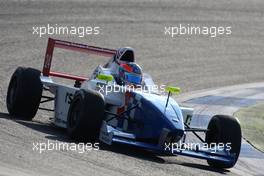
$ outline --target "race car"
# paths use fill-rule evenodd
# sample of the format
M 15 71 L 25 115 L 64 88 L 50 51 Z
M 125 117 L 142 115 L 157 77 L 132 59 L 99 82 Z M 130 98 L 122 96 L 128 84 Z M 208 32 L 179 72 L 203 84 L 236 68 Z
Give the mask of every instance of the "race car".
M 142 69 L 136 62 L 134 51 L 131 47 L 120 48 L 115 50 L 76 43 L 49 38 L 43 67 L 42 71 L 31 68 L 18 67 L 13 74 L 9 83 L 6 101 L 8 111 L 11 116 L 28 120 L 32 120 L 38 110 L 54 111 L 54 116 L 52 123 L 59 127 L 66 128 L 68 133 L 71 138 L 77 141 L 99 141 L 107 145 L 118 144 L 123 144 L 138 147 L 161 154 L 170 155 L 182 155 L 206 160 L 210 166 L 220 168 L 230 168 L 234 166 L 239 156 L 241 145 L 241 130 L 239 122 L 236 118 L 225 115 L 216 115 L 212 117 L 206 129 L 202 128 L 192 127 L 191 122 L 193 115 L 193 108 L 179 106 L 171 95 L 180 93 L 180 88 L 169 86 L 157 86 L 154 82 L 149 74 L 143 73 Z M 53 52 L 55 48 L 77 51 L 100 56 L 105 56 L 109 60 L 103 65 L 99 65 L 94 71 L 90 78 L 59 72 L 51 71 L 51 65 L 53 58 Z M 201 143 L 190 146 L 186 141 L 186 137 L 188 133 L 192 133 Z M 70 85 L 54 82 L 53 77 L 58 77 L 75 81 Z M 54 109 L 50 109 L 39 106 L 48 102 L 54 102 Z M 159 87 L 160 89 L 152 89 Z

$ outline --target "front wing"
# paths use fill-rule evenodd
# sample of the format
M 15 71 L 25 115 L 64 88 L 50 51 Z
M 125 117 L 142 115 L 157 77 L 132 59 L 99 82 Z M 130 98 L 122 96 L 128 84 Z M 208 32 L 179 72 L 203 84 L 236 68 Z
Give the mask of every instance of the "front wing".
M 163 145 L 149 143 L 136 140 L 136 136 L 135 135 L 131 133 L 123 132 L 109 125 L 104 121 L 101 128 L 99 140 L 109 145 L 116 143 L 122 144 L 129 145 L 142 148 L 148 150 L 158 153 L 162 154 L 175 155 L 179 155 L 197 158 L 200 159 L 210 160 L 215 161 L 220 161 L 227 164 L 232 163 L 234 162 L 235 158 L 235 156 L 231 155 L 229 152 L 216 150 L 214 151 L 210 150 L 198 149 L 193 150 L 189 149 L 179 150 L 175 150 L 171 148 L 162 146 Z M 160 140 L 165 137 L 161 136 Z M 162 134 L 167 134 L 166 132 Z

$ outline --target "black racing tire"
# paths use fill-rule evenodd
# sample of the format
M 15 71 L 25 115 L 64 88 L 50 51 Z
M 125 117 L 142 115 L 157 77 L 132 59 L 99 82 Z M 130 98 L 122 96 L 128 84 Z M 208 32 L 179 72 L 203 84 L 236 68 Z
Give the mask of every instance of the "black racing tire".
M 9 114 L 12 116 L 26 120 L 32 120 L 36 114 L 39 107 L 40 102 L 42 94 L 43 86 L 42 81 L 41 83 L 40 76 L 41 72 L 38 70 L 31 68 L 18 67 L 13 74 L 10 80 L 7 93 L 6 103 Z
M 217 143 L 215 144 L 223 143 L 225 144 L 230 143 L 231 148 L 229 152 L 232 154 L 235 154 L 235 158 L 234 162 L 228 164 L 223 162 L 211 160 L 207 160 L 208 164 L 213 167 L 215 168 L 219 168 L 224 169 L 233 167 L 236 163 L 240 153 L 241 145 L 241 137 L 242 137 L 240 124 L 239 123 L 237 119 L 231 116 L 223 115 L 215 115 L 217 116 L 213 116 L 208 125 L 205 140 L 207 144 Z
M 92 142 L 98 140 L 100 132 L 101 125 L 104 118 L 104 112 L 105 104 L 103 96 L 98 92 L 97 91 L 89 90 L 81 90 L 77 92 L 76 92 L 69 108 L 67 120 L 67 130 L 70 137 L 75 140 L 79 141 Z

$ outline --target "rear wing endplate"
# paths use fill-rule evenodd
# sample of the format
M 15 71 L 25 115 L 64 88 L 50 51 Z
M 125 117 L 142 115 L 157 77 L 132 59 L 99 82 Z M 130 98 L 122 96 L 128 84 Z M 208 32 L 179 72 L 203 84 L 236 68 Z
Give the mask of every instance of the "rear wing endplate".
M 84 44 L 75 43 L 66 41 L 49 38 L 48 41 L 45 57 L 43 68 L 42 72 L 43 76 L 47 76 L 47 77 L 51 76 L 74 80 L 79 81 L 83 81 L 88 79 L 89 78 L 74 75 L 65 73 L 51 71 L 51 66 L 53 55 L 54 48 L 59 48 L 64 49 L 92 54 L 102 56 L 108 57 L 112 57 L 116 52 L 116 50 L 86 45 Z

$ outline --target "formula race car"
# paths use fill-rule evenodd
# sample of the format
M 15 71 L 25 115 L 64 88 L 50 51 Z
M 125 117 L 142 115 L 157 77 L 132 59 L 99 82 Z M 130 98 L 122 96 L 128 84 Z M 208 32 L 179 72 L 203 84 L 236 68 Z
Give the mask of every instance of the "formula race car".
M 119 143 L 139 147 L 151 151 L 166 155 L 180 155 L 193 157 L 207 160 L 208 164 L 213 167 L 222 168 L 230 168 L 234 166 L 239 156 L 241 145 L 241 128 L 236 118 L 224 115 L 217 115 L 212 117 L 208 125 L 207 129 L 192 127 L 190 126 L 193 114 L 193 109 L 179 106 L 175 100 L 170 96 L 174 93 L 178 94 L 181 88 L 168 86 L 157 86 L 148 74 L 142 72 L 141 67 L 135 62 L 134 49 L 126 47 L 115 50 L 91 46 L 59 40 L 49 38 L 44 63 L 43 70 L 41 71 L 31 68 L 18 67 L 12 76 L 9 84 L 6 101 L 8 110 L 10 115 L 19 118 L 30 120 L 35 116 L 38 110 L 54 111 L 53 123 L 59 127 L 66 128 L 70 137 L 78 141 L 94 141 L 98 140 L 108 145 Z M 108 62 L 103 66 L 99 65 L 94 71 L 90 78 L 58 72 L 51 71 L 51 65 L 53 57 L 54 47 L 88 53 L 109 58 Z M 191 133 L 201 141 L 193 146 L 186 142 L 187 133 Z M 72 86 L 54 82 L 52 77 L 56 77 L 73 80 Z M 54 101 L 54 109 L 40 107 L 40 104 Z M 201 138 L 201 133 L 205 136 Z

